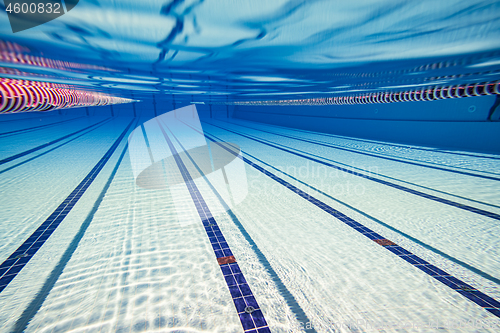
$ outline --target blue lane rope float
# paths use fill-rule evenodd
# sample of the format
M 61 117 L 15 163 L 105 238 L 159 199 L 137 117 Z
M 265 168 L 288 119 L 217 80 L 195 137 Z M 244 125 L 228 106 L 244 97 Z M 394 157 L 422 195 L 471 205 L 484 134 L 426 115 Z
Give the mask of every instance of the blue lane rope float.
M 402 91 L 389 91 L 369 92 L 344 96 L 311 98 L 305 99 L 272 100 L 260 101 L 239 101 L 215 102 L 212 104 L 235 105 L 281 105 L 285 106 L 292 105 L 341 105 L 374 104 L 418 101 L 432 101 L 444 99 L 450 99 L 479 96 L 492 95 L 500 95 L 500 81 L 493 82 L 466 84 L 447 86 L 441 86 L 431 87 Z

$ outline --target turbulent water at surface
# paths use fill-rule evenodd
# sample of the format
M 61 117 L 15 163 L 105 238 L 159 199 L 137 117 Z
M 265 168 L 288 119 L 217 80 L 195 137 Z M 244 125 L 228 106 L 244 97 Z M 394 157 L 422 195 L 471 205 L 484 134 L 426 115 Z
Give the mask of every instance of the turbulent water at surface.
M 13 34 L 2 6 L 0 25 L 1 52 L 0 71 L 2 77 L 68 84 L 121 96 L 145 99 L 160 95 L 177 100 L 210 102 L 320 97 L 329 97 L 363 91 L 374 91 L 414 87 L 496 81 L 500 75 L 500 1 L 361 1 L 262 0 L 250 1 L 220 0 L 192 1 L 132 0 L 81 0 L 75 8 L 61 17 L 40 26 Z M 29 56 L 37 60 L 29 64 L 21 60 Z
M 500 45 L 500 1 L 469 0 L 349 0 L 81 0 L 70 12 L 37 27 L 13 33 L 2 0 L 0 4 L 0 114 L 0 158 L 0 285 L 0 332 L 212 332 L 216 333 L 447 332 L 453 333 L 500 332 Z

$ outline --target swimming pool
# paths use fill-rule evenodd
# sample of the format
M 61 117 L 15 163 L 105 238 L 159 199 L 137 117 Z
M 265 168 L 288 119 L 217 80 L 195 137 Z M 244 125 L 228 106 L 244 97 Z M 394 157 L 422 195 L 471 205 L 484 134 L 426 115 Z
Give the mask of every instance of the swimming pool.
M 458 331 L 495 330 L 498 299 L 497 222 L 500 217 L 497 201 L 499 155 L 440 150 L 344 137 L 227 118 L 202 118 L 202 128 L 208 142 L 231 142 L 241 147 L 248 189 L 244 201 L 230 209 L 214 214 L 216 234 L 222 236 L 235 259 L 252 294 L 243 309 L 235 309 L 232 299 L 242 298 L 227 276 L 231 263 L 219 265 L 215 255 L 206 221 L 202 222 L 188 189 L 177 191 L 142 189 L 135 184 L 127 149 L 127 134 L 148 119 L 121 117 L 79 117 L 46 115 L 2 122 L 2 132 L 16 132 L 5 135 L 2 156 L 2 190 L 9 203 L 2 215 L 2 260 L 26 248 L 37 249 L 36 255 L 21 256 L 13 267 L 21 267 L 2 292 L 2 321 L 9 330 L 49 331 L 240 331 L 243 310 L 255 299 L 254 309 L 261 310 L 271 331 L 366 331 L 418 329 L 433 331 L 437 327 Z M 214 185 L 188 155 L 177 155 L 196 184 L 196 190 L 209 211 L 226 204 Z M 197 129 L 186 124 L 186 128 L 169 127 L 172 148 L 182 150 L 183 135 Z M 175 204 L 186 208 L 184 218 L 198 223 L 180 224 Z M 51 232 L 50 237 L 40 237 L 40 225 Z M 47 140 L 50 144 L 34 151 Z M 36 243 L 25 243 L 37 236 Z
M 500 42 L 498 38 L 500 1 L 419 1 L 257 1 L 61 1 L 62 14 L 49 20 L 34 21 L 9 13 L 7 0 L 0 15 L 0 255 L 0 332 L 498 332 L 500 327 L 500 201 Z

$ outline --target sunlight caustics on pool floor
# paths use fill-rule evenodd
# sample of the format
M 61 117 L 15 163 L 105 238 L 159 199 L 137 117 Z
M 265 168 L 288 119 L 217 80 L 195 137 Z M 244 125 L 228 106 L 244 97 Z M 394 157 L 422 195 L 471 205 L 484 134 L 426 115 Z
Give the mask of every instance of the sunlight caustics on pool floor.
M 29 120 L 0 122 L 0 180 L 4 198 L 0 227 L 0 322 L 7 331 L 47 332 L 163 332 L 167 331 L 254 332 L 282 332 L 381 331 L 402 331 L 411 326 L 421 331 L 435 331 L 436 327 L 452 332 L 497 331 L 500 314 L 498 223 L 500 219 L 498 155 L 454 151 L 379 142 L 285 128 L 234 119 L 201 119 L 206 142 L 230 142 L 240 146 L 249 188 L 244 201 L 227 210 L 224 196 L 189 155 L 174 158 L 181 178 L 195 180 L 176 192 L 144 189 L 136 186 L 129 158 L 128 135 L 148 118 L 46 116 Z M 199 130 L 186 125 L 183 129 L 164 127 L 170 151 L 183 151 L 181 136 Z M 177 210 L 183 206 L 184 217 L 196 223 L 181 223 Z M 231 153 L 230 146 L 220 146 Z

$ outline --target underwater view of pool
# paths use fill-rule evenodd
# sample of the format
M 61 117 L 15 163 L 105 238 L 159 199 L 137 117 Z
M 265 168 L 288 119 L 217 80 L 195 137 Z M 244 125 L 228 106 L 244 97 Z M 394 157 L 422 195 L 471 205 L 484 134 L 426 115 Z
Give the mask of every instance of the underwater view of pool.
M 4 0 L 0 17 L 0 328 L 0 332 L 241 332 L 250 333 L 311 332 L 498 332 L 500 328 L 500 71 L 500 1 L 338 1 L 91 0 Z

